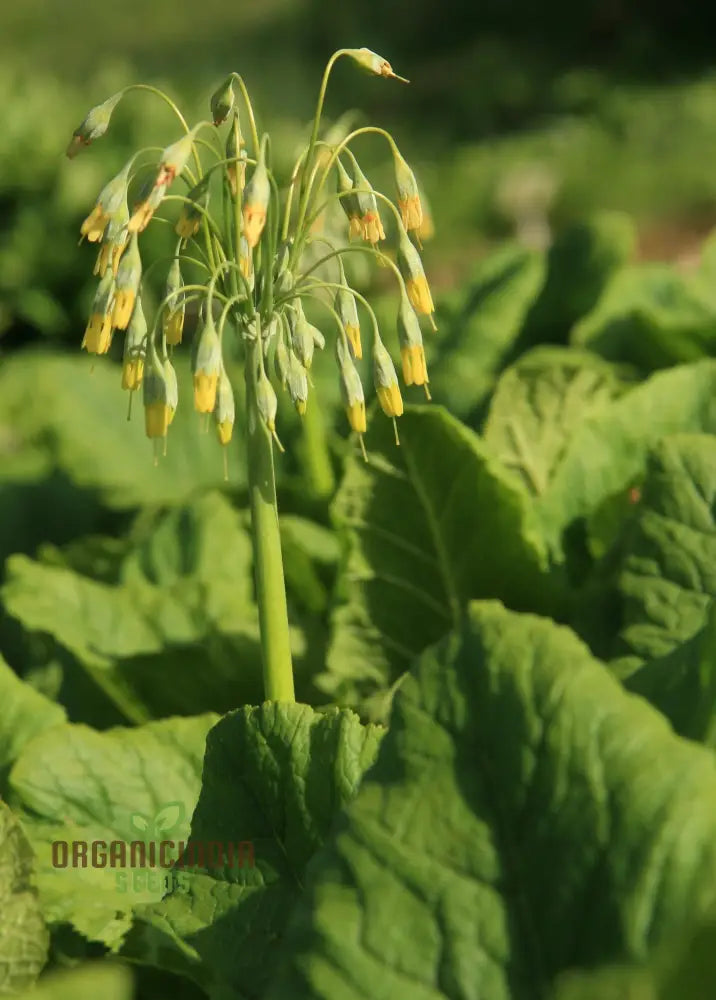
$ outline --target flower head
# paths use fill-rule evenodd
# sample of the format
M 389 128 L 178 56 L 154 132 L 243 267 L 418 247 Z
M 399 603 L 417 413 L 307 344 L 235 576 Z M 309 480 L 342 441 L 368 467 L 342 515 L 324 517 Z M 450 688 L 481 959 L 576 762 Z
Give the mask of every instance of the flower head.
M 95 266 L 94 273 L 103 276 L 109 264 L 116 277 L 122 253 L 126 248 L 129 237 L 128 226 L 129 216 L 126 194 L 119 207 L 111 216 L 105 231 L 104 239 L 99 251 Z

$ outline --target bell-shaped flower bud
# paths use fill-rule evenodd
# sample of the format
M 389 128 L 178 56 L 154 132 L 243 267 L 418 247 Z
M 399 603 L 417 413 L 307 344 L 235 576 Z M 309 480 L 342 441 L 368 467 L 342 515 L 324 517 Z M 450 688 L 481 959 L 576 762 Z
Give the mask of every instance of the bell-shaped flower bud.
M 405 283 L 407 293 L 410 301 L 417 312 L 430 316 L 432 321 L 434 306 L 424 269 L 418 252 L 410 240 L 404 228 L 400 225 L 397 258 L 398 266 Z
M 121 258 L 117 272 L 115 290 L 115 299 L 113 313 L 113 325 L 120 329 L 126 329 L 131 317 L 138 291 L 142 273 L 142 264 L 139 252 L 137 234 L 135 233 L 131 236 L 128 248 Z
M 427 385 L 428 377 L 422 335 L 418 319 L 410 302 L 402 292 L 398 316 L 397 326 L 401 352 L 403 378 L 406 385 Z
M 178 381 L 176 372 L 169 358 L 165 357 L 163 363 L 164 372 L 166 383 L 166 402 L 168 410 L 168 425 L 171 424 L 178 405 Z
M 201 126 L 200 122 L 177 141 L 165 148 L 161 155 L 159 167 L 154 183 L 154 187 L 168 187 L 183 171 L 192 153 L 195 136 Z
M 246 162 L 247 156 L 240 130 L 238 111 L 235 111 L 233 120 L 227 138 L 225 152 L 225 156 L 228 162 L 226 169 L 233 198 L 237 196 L 238 191 L 243 189 L 245 181 Z
M 123 96 L 123 92 L 119 92 L 99 105 L 92 108 L 88 113 L 83 121 L 74 132 L 66 151 L 67 158 L 73 159 L 80 150 L 105 134 L 108 128 L 113 111 Z
M 346 50 L 346 54 L 350 56 L 362 68 L 373 74 L 394 79 L 407 83 L 410 82 L 405 78 L 397 75 L 393 70 L 389 62 L 381 56 L 366 47 L 355 49 L 350 49 Z
M 340 203 L 349 221 L 349 237 L 360 236 L 362 232 L 360 208 L 357 195 L 353 190 L 354 186 L 350 176 L 338 157 L 335 163 L 337 174 L 337 191 Z
M 407 162 L 398 151 L 394 148 L 394 164 L 395 178 L 398 195 L 398 205 L 404 228 L 408 231 L 415 231 L 418 235 L 423 224 L 423 210 L 416 178 Z
M 356 198 L 358 207 L 361 234 L 364 240 L 374 245 L 385 239 L 385 235 L 377 205 L 377 201 L 372 187 L 355 159 L 354 165 L 352 184 L 357 190 Z
M 142 384 L 143 388 L 143 400 L 145 412 L 145 428 L 146 436 L 151 439 L 166 437 L 172 415 L 170 411 L 170 398 L 171 388 L 167 383 L 166 371 L 163 363 L 152 349 L 149 353 L 146 365 Z
M 340 388 L 343 403 L 351 428 L 362 435 L 366 430 L 366 421 L 365 400 L 363 388 L 359 374 L 353 362 L 347 342 L 343 337 L 339 336 L 336 341 L 336 358 L 338 363 Z
M 182 238 L 187 240 L 194 236 L 198 230 L 209 204 L 209 175 L 205 175 L 191 190 L 187 195 L 188 201 L 183 204 L 180 216 L 175 227 L 176 233 Z
M 293 351 L 289 351 L 289 358 L 287 374 L 287 386 L 290 397 L 298 413 L 302 416 L 306 410 L 308 394 L 308 378 L 306 370 Z
M 94 298 L 89 321 L 85 331 L 81 346 L 90 353 L 103 354 L 107 353 L 111 345 L 112 333 L 112 314 L 114 298 L 114 276 L 111 270 L 107 270 L 99 284 Z
M 207 309 L 206 319 L 200 332 L 195 341 L 192 366 L 193 376 L 195 409 L 201 413 L 211 413 L 215 408 L 217 385 L 222 366 L 221 344 L 215 326 L 211 310 Z
M 163 321 L 163 331 L 167 346 L 175 346 L 181 343 L 185 316 L 185 301 L 184 296 L 179 290 L 184 286 L 178 257 L 175 257 L 169 269 L 165 291 L 166 304 Z
M 403 414 L 403 401 L 398 384 L 397 375 L 390 355 L 381 340 L 376 338 L 373 351 L 373 377 L 377 396 L 384 413 L 390 417 L 396 417 Z
M 128 165 L 110 181 L 102 190 L 91 213 L 83 222 L 81 228 L 81 235 L 91 242 L 98 242 L 102 239 L 105 230 L 112 216 L 121 210 L 126 201 L 127 195 Z
M 266 222 L 267 212 L 271 191 L 266 162 L 266 142 L 262 141 L 257 163 L 253 173 L 244 190 L 242 203 L 243 231 L 249 246 L 252 250 L 258 243 Z
M 320 332 L 305 318 L 300 300 L 291 320 L 291 340 L 293 352 L 306 370 L 310 370 L 312 364 L 314 349 L 316 345 L 315 332 L 322 339 Z
M 362 348 L 360 330 L 360 325 L 355 297 L 345 283 L 345 275 L 341 264 L 341 278 L 344 285 L 336 291 L 335 307 L 341 321 L 342 326 L 347 338 L 353 357 L 359 361 L 362 357 Z
M 127 330 L 125 338 L 122 369 L 122 388 L 131 391 L 138 389 L 142 382 L 146 355 L 148 328 L 140 297 L 138 297 Z
M 284 337 L 281 331 L 277 337 L 274 355 L 274 370 L 277 378 L 282 387 L 286 389 L 288 378 L 289 364 L 290 360 L 289 353 L 285 343 Z
M 275 391 L 262 367 L 257 376 L 256 383 L 256 402 L 259 415 L 261 419 L 272 435 L 277 441 L 275 426 L 275 421 L 277 410 L 277 399 Z
M 128 224 L 129 233 L 145 231 L 154 213 L 158 208 L 166 193 L 167 184 L 155 185 L 153 178 L 150 178 L 143 187 L 138 200 Z
M 223 364 L 222 364 L 218 382 L 214 412 L 218 438 L 221 444 L 225 446 L 231 441 L 235 419 L 235 401 L 232 386 Z
M 232 83 L 232 78 L 230 75 L 212 95 L 210 99 L 210 108 L 214 125 L 218 126 L 224 122 L 228 117 L 234 105 L 234 93 Z
M 126 195 L 119 207 L 111 216 L 105 232 L 104 240 L 100 249 L 93 273 L 103 275 L 110 264 L 115 277 L 117 274 L 120 260 L 129 240 L 129 233 L 128 229 L 129 215 Z

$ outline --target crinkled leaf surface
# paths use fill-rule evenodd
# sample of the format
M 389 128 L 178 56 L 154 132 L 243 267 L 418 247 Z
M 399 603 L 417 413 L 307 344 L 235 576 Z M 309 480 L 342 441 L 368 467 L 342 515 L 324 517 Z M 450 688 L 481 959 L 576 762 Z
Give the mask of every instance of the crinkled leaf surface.
M 234 866 L 205 863 L 205 871 L 184 871 L 175 890 L 159 904 L 138 910 L 139 920 L 127 943 L 126 952 L 135 958 L 187 972 L 215 995 L 225 997 L 260 997 L 274 965 L 276 952 L 289 912 L 303 890 L 305 866 L 328 835 L 337 812 L 354 797 L 364 771 L 373 763 L 383 731 L 376 726 L 363 726 L 351 711 L 334 709 L 319 714 L 306 705 L 270 704 L 242 709 L 225 716 L 209 734 L 199 802 L 192 822 L 191 839 L 201 843 L 252 844 L 255 864 L 250 866 L 245 845 L 243 857 L 237 847 Z
M 32 984 L 44 966 L 47 956 L 49 937 L 42 916 L 36 892 L 32 884 L 33 862 L 32 851 L 20 824 L 5 803 L 0 801 L 0 995 L 16 994 Z
M 431 390 L 438 401 L 445 402 L 453 413 L 465 418 L 483 400 L 492 388 L 497 373 L 519 333 L 526 314 L 541 286 L 544 276 L 544 261 L 541 255 L 521 247 L 507 247 L 479 262 L 468 284 L 468 291 L 464 301 L 451 317 L 447 336 L 440 346 L 438 357 L 430 366 Z
M 622 390 L 622 385 L 614 368 L 595 355 L 556 347 L 542 347 L 526 354 L 500 377 L 492 399 L 483 433 L 486 443 L 500 461 L 518 475 L 521 482 L 531 494 L 540 495 L 545 492 L 570 438 L 582 420 L 601 409 Z
M 400 421 L 401 445 L 396 448 L 388 421 L 374 420 L 367 438 L 369 464 L 359 459 L 349 462 L 333 511 L 345 533 L 347 549 L 340 579 L 344 601 L 335 611 L 327 671 L 318 681 L 325 691 L 351 702 L 373 696 L 389 687 L 409 666 L 414 656 L 454 627 L 470 597 L 495 596 L 518 608 L 549 604 L 551 597 L 544 547 L 535 525 L 528 494 L 478 437 L 439 407 L 411 408 Z
M 64 723 L 66 719 L 64 709 L 43 696 L 28 684 L 22 681 L 0 656 L 0 795 L 6 794 L 6 778 L 9 770 L 25 743 L 46 729 Z
M 163 832 L 153 830 L 154 819 L 164 806 L 180 803 L 178 820 L 170 839 L 177 842 L 186 838 L 193 809 L 198 799 L 206 734 L 219 717 L 208 714 L 186 719 L 168 719 L 133 728 L 116 728 L 100 733 L 85 726 L 68 724 L 47 731 L 25 745 L 10 774 L 11 803 L 17 808 L 37 858 L 38 884 L 44 914 L 49 924 L 69 923 L 85 937 L 116 949 L 130 925 L 133 905 L 161 898 L 164 888 L 159 877 L 147 888 L 148 869 L 129 865 L 93 867 L 89 858 L 84 868 L 80 856 L 74 865 L 71 846 L 66 868 L 53 865 L 52 842 L 82 843 L 143 840 L 140 825 L 151 841 L 164 839 Z M 143 817 L 145 824 L 132 821 L 134 816 Z
M 329 842 L 311 864 L 305 900 L 294 911 L 285 943 L 285 960 L 267 996 L 272 1000 L 291 998 L 430 1000 L 471 997 L 481 1000 L 529 1000 L 547 996 L 556 976 L 568 968 L 647 959 L 653 949 L 716 903 L 716 759 L 711 751 L 676 736 L 659 712 L 625 690 L 570 630 L 546 619 L 510 612 L 496 602 L 473 603 L 463 629 L 423 655 L 395 698 L 390 726 L 377 760 Z
M 581 422 L 569 441 L 547 491 L 537 499 L 538 515 L 550 544 L 559 549 L 563 530 L 577 519 L 587 517 L 608 498 L 627 489 L 635 479 L 643 476 L 649 451 L 666 435 L 682 431 L 716 431 L 716 363 L 708 360 L 656 374 Z
M 620 587 L 624 600 L 624 628 L 622 634 L 630 652 L 647 658 L 662 656 L 702 628 L 716 592 L 716 438 L 705 435 L 674 435 L 661 442 L 650 458 L 638 514 L 628 546 L 620 579 Z
M 646 698 L 668 718 L 677 733 L 688 738 L 716 746 L 716 609 L 712 602 L 709 610 L 707 623 L 699 632 L 664 655 L 636 667 L 623 681 L 627 689 Z
M 114 584 L 93 580 L 67 566 L 40 563 L 18 555 L 7 563 L 7 581 L 1 593 L 7 612 L 29 636 L 37 632 L 50 634 L 59 648 L 81 666 L 128 719 L 141 722 L 154 716 L 191 713 L 208 709 L 220 711 L 260 697 L 260 668 L 257 612 L 252 598 L 251 543 L 236 511 L 218 494 L 209 493 L 188 504 L 148 518 L 136 528 L 134 543 L 120 561 Z M 295 635 L 296 649 L 300 651 L 299 637 Z

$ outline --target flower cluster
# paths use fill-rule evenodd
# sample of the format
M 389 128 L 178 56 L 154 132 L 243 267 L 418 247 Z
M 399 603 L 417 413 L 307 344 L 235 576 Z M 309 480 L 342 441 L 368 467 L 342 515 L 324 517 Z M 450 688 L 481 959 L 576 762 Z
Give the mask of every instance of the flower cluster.
M 392 270 L 399 295 L 397 330 L 404 384 L 422 386 L 430 398 L 420 316 L 433 320 L 434 305 L 418 248 L 430 227 L 415 176 L 389 132 L 371 125 L 319 138 L 323 100 L 331 67 L 343 55 L 375 75 L 399 79 L 386 60 L 367 49 L 341 49 L 329 60 L 323 79 L 311 136 L 283 190 L 273 176 L 269 136 L 259 136 L 251 102 L 242 78 L 234 72 L 222 82 L 210 100 L 211 118 L 189 128 L 176 105 L 161 91 L 145 85 L 130 86 L 90 111 L 74 134 L 67 152 L 70 157 L 105 133 L 118 102 L 131 90 L 152 91 L 169 105 L 182 125 L 183 134 L 147 166 L 150 150 L 140 150 L 102 190 L 81 228 L 82 236 L 99 245 L 95 270 L 99 281 L 82 345 L 94 355 L 108 352 L 115 329 L 125 331 L 121 386 L 131 394 L 142 388 L 147 436 L 164 443 L 178 404 L 178 384 L 170 353 L 182 342 L 187 305 L 194 302 L 199 322 L 192 341 L 193 403 L 198 413 L 212 415 L 220 443 L 229 444 L 235 419 L 234 393 L 226 368 L 225 329 L 236 330 L 245 360 L 248 405 L 276 441 L 277 385 L 287 393 L 300 415 L 309 406 L 310 372 L 314 355 L 332 335 L 341 394 L 350 427 L 361 436 L 366 429 L 366 398 L 356 363 L 363 357 L 361 311 L 369 318 L 373 381 L 380 408 L 394 421 L 404 412 L 397 372 L 369 302 L 346 280 L 345 255 L 359 251 Z M 143 265 L 139 241 L 160 207 L 173 201 L 180 204 L 174 255 L 167 260 L 165 294 L 150 327 L 142 306 Z M 388 142 L 394 169 L 396 204 L 372 186 L 354 154 L 356 139 L 374 133 Z M 347 221 L 347 234 L 336 241 L 324 234 L 319 223 L 327 208 L 339 206 Z M 309 298 L 320 304 L 327 323 L 321 331 L 303 310 Z M 394 256 L 384 250 L 386 228 L 394 234 Z M 249 129 L 245 138 L 240 114 L 245 114 Z

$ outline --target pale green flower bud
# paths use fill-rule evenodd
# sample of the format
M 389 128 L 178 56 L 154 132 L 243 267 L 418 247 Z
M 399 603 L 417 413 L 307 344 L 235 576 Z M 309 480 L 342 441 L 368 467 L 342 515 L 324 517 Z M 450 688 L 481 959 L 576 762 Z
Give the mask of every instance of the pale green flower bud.
M 366 47 L 346 50 L 346 54 L 355 60 L 358 64 L 362 68 L 373 74 L 385 77 L 397 79 L 402 82 L 408 83 L 408 80 L 395 74 L 389 62 L 381 56 Z
M 123 96 L 123 92 L 118 92 L 101 104 L 92 108 L 78 128 L 74 131 L 72 139 L 66 150 L 67 157 L 71 159 L 75 157 L 80 150 L 104 135 L 108 128 L 113 111 Z
M 234 93 L 232 85 L 232 78 L 230 75 L 214 93 L 210 99 L 210 108 L 212 115 L 214 125 L 218 126 L 224 122 L 228 117 L 234 105 Z

